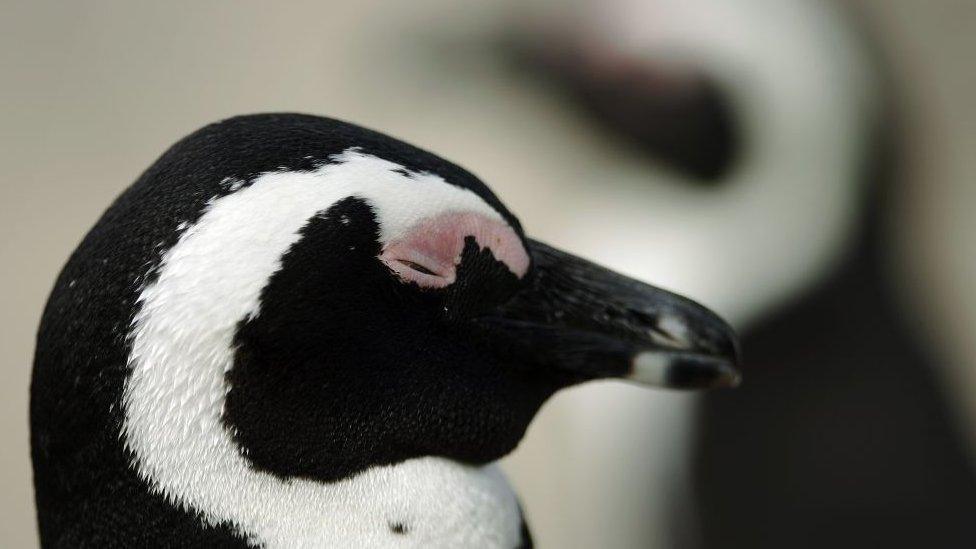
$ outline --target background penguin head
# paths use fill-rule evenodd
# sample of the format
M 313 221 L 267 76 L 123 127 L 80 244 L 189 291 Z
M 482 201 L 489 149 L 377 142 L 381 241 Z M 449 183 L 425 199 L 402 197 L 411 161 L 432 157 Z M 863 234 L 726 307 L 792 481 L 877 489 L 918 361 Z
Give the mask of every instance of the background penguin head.
M 562 3 L 539 0 L 523 3 L 513 18 L 508 52 L 523 68 L 523 81 L 534 75 L 544 93 L 580 122 L 589 149 L 600 152 L 580 168 L 582 185 L 566 177 L 566 196 L 581 206 L 562 211 L 581 211 L 557 235 L 581 253 L 643 280 L 653 280 L 698 297 L 741 327 L 749 325 L 816 283 L 843 257 L 858 223 L 864 196 L 864 157 L 873 147 L 878 85 L 875 68 L 846 10 L 828 1 L 609 0 Z M 659 252 L 642 256 L 628 252 L 639 241 Z

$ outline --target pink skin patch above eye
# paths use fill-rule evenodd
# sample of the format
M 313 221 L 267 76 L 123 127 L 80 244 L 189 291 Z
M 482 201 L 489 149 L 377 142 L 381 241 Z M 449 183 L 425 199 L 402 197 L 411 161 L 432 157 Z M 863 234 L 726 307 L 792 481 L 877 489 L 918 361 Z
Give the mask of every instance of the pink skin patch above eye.
M 524 276 L 529 266 L 529 257 L 521 241 L 513 229 L 503 221 L 489 218 L 481 214 L 468 212 L 453 212 L 430 217 L 422 220 L 409 229 L 404 235 L 386 244 L 379 258 L 404 280 L 426 288 L 444 288 L 456 280 L 456 268 L 461 258 L 465 238 L 473 236 L 481 249 L 488 248 L 496 259 L 506 265 L 510 271 L 520 278 Z

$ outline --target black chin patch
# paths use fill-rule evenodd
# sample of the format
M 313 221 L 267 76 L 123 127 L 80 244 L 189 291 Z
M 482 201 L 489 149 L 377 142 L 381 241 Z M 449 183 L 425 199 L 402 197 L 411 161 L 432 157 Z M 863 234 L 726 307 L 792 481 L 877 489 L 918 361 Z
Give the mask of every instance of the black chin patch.
M 446 294 L 445 313 L 449 319 L 468 318 L 481 314 L 507 300 L 516 293 L 520 285 L 519 279 L 506 265 L 495 258 L 490 248 L 480 248 L 474 236 L 467 236 L 460 261 L 457 267 L 456 280 L 452 285 L 444 289 Z
M 468 463 L 490 463 L 511 451 L 552 389 L 537 373 L 507 359 L 508 355 L 470 320 L 506 299 L 518 289 L 519 279 L 472 238 L 466 240 L 455 283 L 443 289 L 426 289 L 404 282 L 379 259 L 378 227 L 369 205 L 351 197 L 314 217 L 301 231 L 301 238 L 282 258 L 282 265 L 262 293 L 260 314 L 238 327 L 235 365 L 227 374 L 229 387 L 223 420 L 246 458 L 256 468 L 285 478 L 300 477 L 331 481 L 349 477 L 372 466 L 390 464 L 420 456 L 440 456 Z

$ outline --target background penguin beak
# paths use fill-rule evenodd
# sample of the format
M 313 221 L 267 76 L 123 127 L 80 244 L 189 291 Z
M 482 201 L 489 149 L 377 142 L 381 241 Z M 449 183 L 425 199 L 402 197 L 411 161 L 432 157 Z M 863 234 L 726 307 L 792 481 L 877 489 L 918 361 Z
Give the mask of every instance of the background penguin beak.
M 645 284 L 539 242 L 528 240 L 533 263 L 525 281 L 525 287 L 494 314 L 479 320 L 504 332 L 513 352 L 535 363 L 553 368 L 565 376 L 564 381 L 569 384 L 600 378 L 622 378 L 648 385 L 682 389 L 736 386 L 740 381 L 738 340 L 729 325 L 710 310 L 686 298 Z

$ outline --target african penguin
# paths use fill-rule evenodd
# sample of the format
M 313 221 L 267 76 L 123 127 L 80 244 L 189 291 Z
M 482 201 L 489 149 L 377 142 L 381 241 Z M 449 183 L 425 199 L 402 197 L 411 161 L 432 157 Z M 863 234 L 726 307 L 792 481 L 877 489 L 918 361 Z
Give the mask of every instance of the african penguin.
M 513 449 L 543 402 L 560 388 L 599 378 L 625 378 L 648 385 L 690 388 L 734 385 L 738 381 L 736 336 L 722 319 L 688 299 L 645 285 L 525 237 L 519 222 L 478 178 L 436 156 L 376 132 L 331 119 L 299 114 L 264 114 L 232 118 L 203 128 L 174 145 L 116 200 L 81 243 L 56 281 L 39 329 L 31 393 L 31 437 L 40 535 L 44 546 L 473 547 L 523 547 L 532 545 L 517 500 L 494 462 Z

